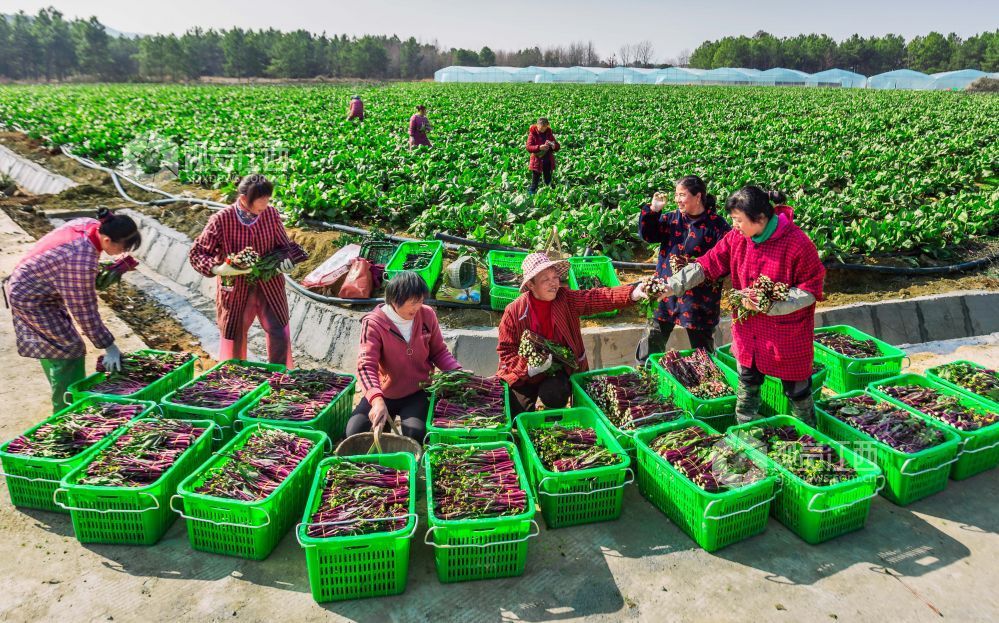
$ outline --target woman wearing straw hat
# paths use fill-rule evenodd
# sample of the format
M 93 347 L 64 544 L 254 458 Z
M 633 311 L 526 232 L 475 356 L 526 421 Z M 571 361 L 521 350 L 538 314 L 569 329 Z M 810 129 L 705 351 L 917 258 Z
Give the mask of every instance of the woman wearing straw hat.
M 588 370 L 588 366 L 580 328 L 580 317 L 625 308 L 646 297 L 643 287 L 629 285 L 580 291 L 567 289 L 561 282 L 568 274 L 569 264 L 566 260 L 553 259 L 545 252 L 529 254 L 522 263 L 521 295 L 507 306 L 500 323 L 498 344 L 499 364 L 497 375 L 509 384 L 511 391 L 511 411 L 514 415 L 526 411 L 533 411 L 539 398 L 548 409 L 562 408 L 567 404 L 570 393 L 569 373 Z M 554 365 L 552 356 L 537 366 L 533 366 L 519 352 L 525 331 L 530 331 L 547 340 L 568 348 L 572 353 L 574 369 Z

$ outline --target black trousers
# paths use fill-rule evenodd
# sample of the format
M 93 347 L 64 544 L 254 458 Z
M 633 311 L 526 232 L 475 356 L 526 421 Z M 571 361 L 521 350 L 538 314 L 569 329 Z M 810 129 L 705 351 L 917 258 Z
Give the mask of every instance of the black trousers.
M 429 404 L 429 396 L 427 392 L 422 390 L 398 399 L 384 399 L 391 417 L 400 416 L 403 434 L 422 444 L 426 433 L 426 426 Z M 355 408 L 346 426 L 346 436 L 357 434 L 370 431 L 372 427 L 368 415 L 372 407 L 367 399 L 363 398 Z
M 636 353 L 636 359 L 640 364 L 644 364 L 650 354 L 664 352 L 670 336 L 676 325 L 670 322 L 661 322 L 651 319 L 648 324 L 645 335 L 639 343 Z M 710 352 L 714 352 L 714 329 L 701 330 L 691 329 L 685 329 L 692 348 L 703 348 Z
M 532 180 L 530 190 L 532 194 L 536 192 L 543 177 L 545 185 L 552 186 L 553 182 L 552 176 L 553 170 L 552 163 L 547 158 L 542 160 L 542 172 L 534 171 L 532 169 Z
M 511 414 L 515 416 L 523 412 L 534 412 L 539 397 L 546 409 L 560 409 L 565 408 L 571 395 L 571 386 L 568 375 L 563 369 L 553 375 L 545 377 L 540 383 L 520 383 L 510 387 L 511 407 Z

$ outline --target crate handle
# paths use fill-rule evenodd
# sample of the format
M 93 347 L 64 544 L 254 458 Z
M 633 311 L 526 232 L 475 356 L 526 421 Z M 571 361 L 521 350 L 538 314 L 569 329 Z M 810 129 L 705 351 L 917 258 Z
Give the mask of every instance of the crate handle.
M 711 500 L 705 508 L 703 515 L 702 520 L 720 520 L 729 518 L 741 514 L 747 513 L 759 507 L 770 503 L 775 500 L 780 490 L 779 486 L 772 496 L 747 508 L 720 515 L 714 516 L 708 514 L 710 508 L 721 500 Z
M 409 539 L 414 536 L 418 526 L 419 521 L 418 516 L 414 513 L 408 513 L 402 516 L 378 518 L 361 518 L 353 520 L 349 520 L 332 522 L 297 523 L 295 533 L 296 539 L 302 548 L 312 548 L 317 546 L 304 544 L 301 539 L 302 535 L 302 527 L 336 525 L 350 524 L 360 522 L 372 522 L 391 521 L 412 518 L 414 519 L 414 525 L 407 535 L 399 535 L 393 538 L 404 539 Z M 345 536 L 371 536 L 369 535 L 342 535 Z M 336 537 L 320 537 L 323 538 L 338 538 Z
M 999 440 L 989 445 L 974 449 L 975 450 L 969 450 L 965 449 L 967 442 L 970 438 L 966 438 L 963 442 L 960 450 L 958 453 L 958 458 L 964 454 L 975 454 L 981 452 L 990 450 L 999 447 Z
M 183 499 L 178 493 L 170 497 L 169 505 L 170 509 L 186 520 L 190 520 L 203 522 L 213 524 L 217 526 L 226 526 L 253 529 L 259 529 L 270 525 L 271 521 L 269 513 L 262 508 L 247 507 L 263 513 L 266 519 L 266 523 L 259 525 L 251 525 L 239 523 L 227 522 L 220 522 L 208 519 L 189 516 L 185 514 L 181 511 L 176 509 L 174 505 L 174 499 Z
M 432 532 L 440 526 L 430 526 L 425 534 L 424 540 L 424 544 L 439 549 L 487 548 L 494 546 L 512 544 L 524 542 L 531 538 L 540 535 L 540 528 L 536 521 L 532 519 L 530 522 L 535 531 L 531 531 L 524 537 L 517 539 L 481 544 L 470 544 L 458 545 L 436 544 L 428 540 Z
M 102 514 L 140 514 L 152 510 L 159 510 L 160 506 L 158 498 L 147 492 L 140 491 L 135 493 L 147 496 L 153 500 L 154 506 L 148 507 L 141 509 L 99 509 L 81 508 L 64 504 L 58 500 L 59 492 L 69 493 L 68 489 L 59 486 L 53 493 L 53 502 L 62 509 L 71 511 L 88 512 L 94 512 Z
M 33 478 L 26 476 L 4 472 L 0 467 L 0 477 L 20 479 L 29 482 L 43 482 L 59 484 L 62 480 L 54 480 L 46 478 L 37 477 Z
M 637 419 L 633 419 L 628 423 L 631 427 L 630 430 L 634 432 L 634 425 L 641 422 L 662 416 L 683 413 L 683 409 L 676 409 L 676 410 L 652 413 L 652 414 Z
M 950 460 L 933 467 L 910 473 L 906 471 L 906 468 L 914 458 L 909 458 L 904 462 L 899 471 L 900 475 L 912 477 L 922 475 L 928 473 L 937 471 L 958 461 L 960 457 L 960 453 Z
M 233 420 L 233 422 L 231 427 L 235 433 L 241 432 L 246 423 L 240 419 Z M 237 426 L 238 423 L 238 428 Z
M 542 490 L 542 486 L 546 480 L 557 480 L 557 478 L 547 476 L 537 483 L 538 494 L 549 497 L 587 496 L 597 493 L 614 490 L 621 489 L 628 485 L 633 483 L 635 479 L 635 474 L 631 468 L 624 468 L 630 475 L 630 479 L 625 480 L 622 484 L 594 489 L 587 491 L 555 493 L 550 493 Z
M 813 509 L 813 502 L 820 496 L 825 495 L 825 492 L 818 492 L 812 496 L 807 506 L 807 512 L 825 513 L 850 507 L 855 505 L 872 499 L 878 495 L 886 484 L 886 480 L 882 474 L 877 474 L 876 481 L 880 479 L 881 483 L 871 495 L 854 500 L 847 503 L 835 506 L 831 508 L 823 509 Z
M 74 403 L 72 393 L 68 391 L 66 391 L 63 395 L 63 401 L 66 405 L 70 405 Z

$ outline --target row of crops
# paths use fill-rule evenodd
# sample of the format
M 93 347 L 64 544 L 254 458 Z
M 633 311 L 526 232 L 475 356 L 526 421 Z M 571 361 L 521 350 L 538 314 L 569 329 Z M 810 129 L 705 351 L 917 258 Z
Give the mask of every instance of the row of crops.
M 999 233 L 999 97 L 946 93 L 705 87 L 397 84 L 362 90 L 368 119 L 362 125 L 345 121 L 345 107 L 352 92 L 349 87 L 89 86 L 7 86 L 0 88 L 0 124 L 22 129 L 109 165 L 127 159 L 155 170 L 164 161 L 178 165 L 181 180 L 231 190 L 233 179 L 255 169 L 270 173 L 278 182 L 278 202 L 292 213 L 427 236 L 442 231 L 488 241 L 529 246 L 555 225 L 565 241 L 578 248 L 590 246 L 618 259 L 631 259 L 640 247 L 633 222 L 638 205 L 685 174 L 701 175 L 720 199 L 748 182 L 786 190 L 799 220 L 825 257 L 908 253 L 942 257 L 976 237 Z M 562 146 L 554 187 L 529 196 L 525 140 L 527 128 L 540 114 L 550 118 Z M 430 106 L 433 149 L 407 150 L 407 120 L 420 102 Z

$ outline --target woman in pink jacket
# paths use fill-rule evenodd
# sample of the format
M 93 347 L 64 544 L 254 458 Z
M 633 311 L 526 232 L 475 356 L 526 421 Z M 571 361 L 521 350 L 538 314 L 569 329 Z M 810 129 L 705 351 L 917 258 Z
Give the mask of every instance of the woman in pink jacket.
M 428 393 L 424 390 L 434 369 L 449 371 L 462 367 L 445 345 L 435 312 L 423 303 L 430 292 L 424 280 L 415 272 L 403 271 L 392 278 L 385 287 L 385 302 L 362 319 L 360 351 L 358 361 L 358 378 L 364 395 L 345 427 L 347 436 L 368 431 L 385 425 L 390 417 L 401 416 L 403 434 L 420 443 L 424 440 L 429 403 Z
M 768 193 L 755 186 L 747 186 L 729 196 L 725 204 L 734 226 L 711 250 L 670 277 L 668 283 L 677 297 L 706 279 L 719 280 L 730 275 L 734 289 L 744 292 L 743 306 L 758 313 L 732 325 L 733 353 L 738 362 L 739 376 L 736 409 L 737 420 L 742 423 L 758 419 L 761 402 L 761 388 L 766 374 L 782 381 L 784 394 L 790 399 L 792 415 L 809 424 L 815 424 L 811 380 L 814 354 L 813 345 L 815 303 L 822 299 L 825 269 L 812 242 L 802 230 L 793 223 L 793 210 L 784 203 L 784 195 L 774 192 Z M 761 275 L 789 287 L 786 300 L 773 302 L 762 308 L 748 290 Z
M 411 117 L 409 125 L 409 134 L 410 138 L 409 142 L 410 148 L 420 146 L 433 147 L 427 136 L 427 132 L 433 129 L 426 115 L 426 107 L 419 104 L 416 108 L 417 112 Z

